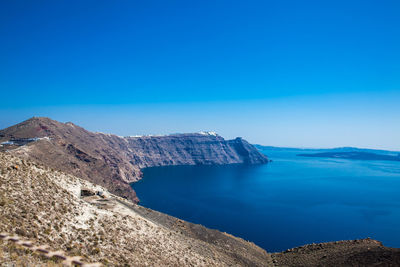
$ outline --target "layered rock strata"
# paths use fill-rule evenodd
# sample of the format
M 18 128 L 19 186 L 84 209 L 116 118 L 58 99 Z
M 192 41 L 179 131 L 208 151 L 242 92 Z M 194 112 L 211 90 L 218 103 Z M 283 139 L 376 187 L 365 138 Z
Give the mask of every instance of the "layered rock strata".
M 260 153 L 257 149 L 242 138 L 237 138 L 233 140 L 227 140 L 213 133 L 205 133 L 181 134 L 162 136 L 121 137 L 116 135 L 90 132 L 72 123 L 63 123 L 46 118 L 36 117 L 0 131 L 0 150 L 7 151 L 12 154 L 20 157 L 33 160 L 51 167 L 104 186 L 113 193 L 137 202 L 138 198 L 129 184 L 140 179 L 142 175 L 141 169 L 148 167 L 175 165 L 228 164 L 263 164 L 269 161 L 267 157 Z

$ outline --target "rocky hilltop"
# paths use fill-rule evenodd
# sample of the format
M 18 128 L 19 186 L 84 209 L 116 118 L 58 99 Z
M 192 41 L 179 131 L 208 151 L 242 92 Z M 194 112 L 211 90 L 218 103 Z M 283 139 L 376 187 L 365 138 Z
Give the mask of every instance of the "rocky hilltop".
M 137 202 L 138 198 L 129 184 L 140 179 L 142 175 L 141 169 L 147 167 L 174 165 L 227 164 L 265 164 L 269 160 L 253 146 L 243 139 L 226 140 L 213 133 L 180 134 L 164 136 L 121 137 L 116 135 L 90 132 L 70 122 L 64 123 L 41 117 L 35 117 L 0 131 L 0 150 L 7 151 L 12 154 L 26 159 L 30 159 L 45 165 L 85 179 L 105 187 L 113 193 Z
M 105 188 L 74 176 L 41 165 L 35 162 L 19 158 L 7 153 L 0 152 L 0 266 L 72 266 L 56 255 L 61 255 L 65 258 L 78 258 L 80 262 L 98 264 L 85 266 L 177 266 L 400 266 L 400 249 L 384 247 L 380 242 L 370 239 L 313 244 L 291 249 L 280 253 L 268 253 L 254 244 L 228 234 L 184 221 L 138 205 L 125 199 L 112 194 Z M 8 235 L 11 239 L 7 240 L 3 237 Z
M 63 266 L 61 260 L 54 257 L 45 257 L 40 255 L 50 255 L 81 256 L 86 263 L 100 263 L 105 266 L 271 266 L 272 256 L 252 243 L 215 230 L 208 229 L 200 225 L 192 224 L 170 216 L 144 208 L 110 193 L 107 189 L 71 175 L 45 167 L 32 161 L 21 159 L 6 153 L 0 152 L 0 266 Z M 16 242 L 1 240 L 6 233 L 15 239 L 14 235 L 28 243 L 33 243 L 36 247 L 17 246 Z M 30 252 L 36 248 L 36 253 Z
M 120 196 L 138 200 L 128 184 L 140 178 L 142 167 L 188 164 L 259 164 L 267 162 L 266 158 L 243 139 L 227 140 L 212 133 L 204 133 L 164 136 L 126 137 L 90 132 L 71 123 L 62 123 L 45 118 L 34 118 L 0 131 L 1 150 L 7 152 L 0 152 L 0 266 L 64 266 L 66 259 L 75 259 L 80 262 L 109 266 L 400 266 L 400 249 L 384 247 L 380 242 L 369 239 L 333 242 L 307 245 L 277 253 L 269 253 L 254 244 L 228 234 L 196 225 L 138 205 Z

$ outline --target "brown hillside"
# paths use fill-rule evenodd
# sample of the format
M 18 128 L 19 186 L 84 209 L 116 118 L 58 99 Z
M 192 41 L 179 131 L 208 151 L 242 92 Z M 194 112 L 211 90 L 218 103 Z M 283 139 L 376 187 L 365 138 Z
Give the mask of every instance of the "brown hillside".
M 0 142 L 6 142 L 0 148 L 20 157 L 31 159 L 48 166 L 88 180 L 106 187 L 113 193 L 137 202 L 138 200 L 135 193 L 129 184 L 141 178 L 141 168 L 154 166 L 177 165 L 215 164 L 260 164 L 265 163 L 269 160 L 254 147 L 241 138 L 227 141 L 217 135 L 204 133 L 171 135 L 167 136 L 121 137 L 115 135 L 90 132 L 72 123 L 62 123 L 46 118 L 35 118 L 23 122 L 0 131 Z

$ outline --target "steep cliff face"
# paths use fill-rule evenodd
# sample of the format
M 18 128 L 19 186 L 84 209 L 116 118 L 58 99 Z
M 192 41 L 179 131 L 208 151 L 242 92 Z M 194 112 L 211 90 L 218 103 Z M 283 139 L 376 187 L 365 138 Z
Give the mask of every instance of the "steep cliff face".
M 147 167 L 171 165 L 194 165 L 217 164 L 260 164 L 268 162 L 266 157 L 260 153 L 251 145 L 246 141 L 240 138 L 226 141 L 221 136 L 205 133 L 196 133 L 192 134 L 183 134 L 166 136 L 152 137 L 130 137 L 126 138 L 132 151 L 132 159 L 135 165 L 142 167 Z
M 141 169 L 146 167 L 176 165 L 227 164 L 264 164 L 269 160 L 253 146 L 241 138 L 230 140 L 225 140 L 221 137 L 213 133 L 182 134 L 165 136 L 121 137 L 115 135 L 90 132 L 72 123 L 62 123 L 46 118 L 33 118 L 0 131 L 0 150 L 7 150 L 12 154 L 22 157 L 35 160 L 46 165 L 83 178 L 106 187 L 113 193 L 138 202 L 135 192 L 131 188 L 129 184 L 141 178 Z

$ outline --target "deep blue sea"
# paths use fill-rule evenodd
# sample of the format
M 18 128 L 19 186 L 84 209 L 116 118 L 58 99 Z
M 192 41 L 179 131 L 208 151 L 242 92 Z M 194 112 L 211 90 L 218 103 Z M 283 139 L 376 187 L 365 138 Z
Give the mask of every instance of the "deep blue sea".
M 265 149 L 261 151 L 274 161 L 266 165 L 256 166 L 181 166 L 150 168 L 144 170 L 144 179 L 132 185 L 141 201 L 141 205 L 178 217 L 185 220 L 232 234 L 253 242 L 271 252 L 275 252 L 310 243 L 363 238 L 370 237 L 381 241 L 387 246 L 400 247 L 400 162 L 347 160 L 322 158 L 312 158 L 295 156 L 305 150 L 290 150 Z

